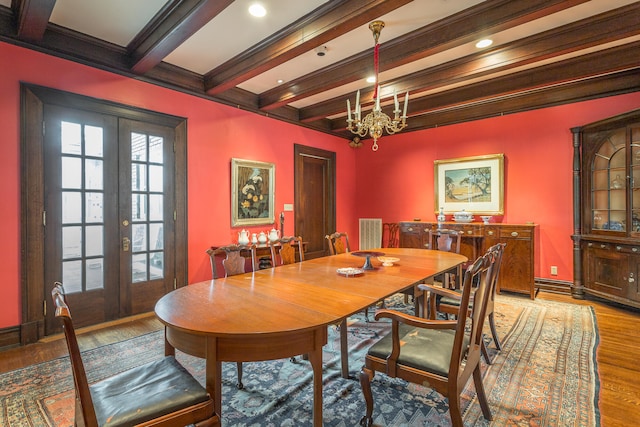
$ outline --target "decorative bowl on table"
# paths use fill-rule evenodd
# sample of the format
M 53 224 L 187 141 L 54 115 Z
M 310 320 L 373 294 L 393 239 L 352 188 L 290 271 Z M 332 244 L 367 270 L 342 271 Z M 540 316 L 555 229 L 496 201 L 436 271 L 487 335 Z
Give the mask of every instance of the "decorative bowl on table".
M 468 212 L 467 213 L 464 209 L 461 211 L 455 212 L 453 215 L 453 219 L 455 222 L 459 222 L 464 223 L 472 222 L 474 218 L 472 213 Z
M 381 262 L 383 266 L 393 266 L 394 263 L 399 261 L 399 258 L 395 257 L 381 256 L 380 255 L 377 259 Z

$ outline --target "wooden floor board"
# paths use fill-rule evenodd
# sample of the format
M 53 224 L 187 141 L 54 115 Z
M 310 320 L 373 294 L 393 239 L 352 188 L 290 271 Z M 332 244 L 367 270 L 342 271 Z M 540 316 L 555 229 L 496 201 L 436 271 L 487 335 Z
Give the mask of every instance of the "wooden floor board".
M 600 301 L 586 300 L 575 300 L 566 295 L 543 292 L 539 292 L 537 298 L 546 300 L 591 305 L 595 311 L 600 337 L 597 359 L 601 383 L 599 405 L 601 413 L 601 426 L 611 427 L 640 425 L 640 365 L 638 357 L 640 350 L 640 310 L 627 310 L 619 306 Z M 162 329 L 161 323 L 151 315 L 126 319 L 99 327 L 88 328 L 79 330 L 79 342 L 82 349 L 94 348 Z M 59 335 L 30 345 L 0 352 L 0 373 L 57 358 L 65 356 L 67 351 L 63 337 Z

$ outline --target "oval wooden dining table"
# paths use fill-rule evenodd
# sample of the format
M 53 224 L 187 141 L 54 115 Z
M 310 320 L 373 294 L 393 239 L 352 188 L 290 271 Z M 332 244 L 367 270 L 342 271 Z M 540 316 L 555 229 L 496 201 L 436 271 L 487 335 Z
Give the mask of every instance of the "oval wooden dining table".
M 191 355 L 205 359 L 206 388 L 214 400 L 216 413 L 221 416 L 222 362 L 245 362 L 271 360 L 307 354 L 313 370 L 313 413 L 314 427 L 322 426 L 322 348 L 327 342 L 327 326 L 342 322 L 350 316 L 398 292 L 413 287 L 418 298 L 417 285 L 431 280 L 434 276 L 462 265 L 468 259 L 460 254 L 423 249 L 393 248 L 373 249 L 399 259 L 394 265 L 385 267 L 375 257 L 371 261 L 374 269 L 355 277 L 346 277 L 336 273 L 339 268 L 362 267 L 364 259 L 348 253 L 319 258 L 230 277 L 196 283 L 177 289 L 162 297 L 155 306 L 155 314 L 165 326 L 165 354 L 174 354 L 176 349 Z M 346 338 L 346 331 L 341 338 L 343 375 L 348 372 Z

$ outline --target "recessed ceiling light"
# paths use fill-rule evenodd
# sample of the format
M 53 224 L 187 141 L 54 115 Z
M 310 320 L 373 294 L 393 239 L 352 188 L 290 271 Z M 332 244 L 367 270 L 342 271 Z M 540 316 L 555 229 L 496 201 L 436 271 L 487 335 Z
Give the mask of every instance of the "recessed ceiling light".
M 366 79 L 367 83 L 375 83 L 376 81 L 376 80 L 375 76 L 371 76 Z
M 478 48 L 484 48 L 489 46 L 494 42 L 490 39 L 485 39 L 478 41 L 475 46 Z
M 278 79 L 277 82 L 279 84 L 281 84 L 285 81 L 282 79 Z
M 259 17 L 264 17 L 266 14 L 266 9 L 262 5 L 258 3 L 253 3 L 249 8 L 249 12 L 252 16 Z

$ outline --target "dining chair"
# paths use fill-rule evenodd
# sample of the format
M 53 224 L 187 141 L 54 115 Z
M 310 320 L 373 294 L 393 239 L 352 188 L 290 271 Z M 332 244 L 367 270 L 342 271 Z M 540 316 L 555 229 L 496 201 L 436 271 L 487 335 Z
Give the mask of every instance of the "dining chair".
M 487 302 L 486 314 L 495 347 L 497 351 L 502 351 L 502 346 L 497 331 L 495 320 L 495 301 L 499 279 L 499 275 L 506 243 L 499 243 L 487 249 L 490 252 L 494 252 L 496 257 L 491 279 L 490 286 L 489 298 Z M 430 316 L 431 320 L 436 318 L 437 313 L 443 313 L 455 315 L 459 309 L 459 298 L 451 297 L 448 293 L 438 294 L 439 289 L 430 287 L 430 292 L 428 300 Z M 483 341 L 482 349 L 483 355 L 487 363 L 492 364 L 493 360 L 489 355 L 486 343 Z M 458 289 L 452 290 L 457 293 L 462 292 Z M 435 299 L 436 294 L 441 297 Z
M 437 250 L 451 252 L 459 254 L 461 246 L 461 232 L 447 229 L 440 229 L 434 230 L 428 229 L 427 249 Z M 426 308 L 422 306 L 424 298 L 420 291 L 416 291 L 413 287 L 403 291 L 405 303 L 408 303 L 409 297 L 413 298 L 414 308 L 414 312 L 416 316 L 426 312 Z M 464 267 L 464 263 L 455 268 L 455 273 L 448 271 L 434 277 L 434 280 L 440 282 L 447 287 L 454 287 L 456 284 L 455 278 L 461 278 Z
M 399 378 L 411 383 L 430 387 L 447 398 L 452 425 L 456 427 L 463 427 L 460 403 L 461 393 L 472 376 L 476 392 L 485 419 L 491 420 L 492 416 L 483 386 L 480 362 L 481 358 L 482 330 L 490 289 L 490 282 L 496 257 L 494 252 L 488 252 L 476 260 L 465 273 L 461 293 L 455 293 L 447 289 L 441 288 L 461 299 L 456 320 L 437 320 L 427 319 L 391 310 L 379 310 L 375 316 L 376 320 L 391 319 L 391 332 L 370 347 L 365 358 L 365 363 L 360 373 L 359 377 L 367 411 L 359 424 L 363 426 L 372 426 L 374 404 L 371 383 L 376 372 L 381 372 L 392 378 Z M 478 283 L 470 309 L 472 282 Z M 429 286 L 417 285 L 425 291 L 430 291 Z M 380 398 L 386 395 L 382 392 Z
M 250 267 L 250 271 L 257 271 L 256 250 L 256 246 L 253 244 L 245 245 L 231 244 L 229 245 L 217 247 L 216 249 L 210 248 L 205 252 L 209 253 L 212 272 L 212 278 L 216 279 L 220 277 L 217 271 L 217 263 L 216 259 L 217 255 L 224 255 L 225 257 L 221 263 L 224 270 L 224 277 L 236 275 L 245 273 L 247 269 L 246 266 L 247 260 L 242 254 L 242 252 L 249 252 Z M 237 388 L 241 389 L 245 388 L 242 382 L 243 370 L 243 366 L 242 362 L 236 362 L 238 377 Z
M 383 247 L 391 248 L 395 248 L 399 247 L 399 223 L 383 223 Z
M 439 229 L 433 230 L 429 229 L 428 235 L 429 249 L 456 253 L 460 254 L 462 232 L 456 230 L 444 229 Z M 441 275 L 436 277 L 435 280 L 440 280 L 444 287 L 451 288 L 458 286 L 461 279 L 464 266 L 462 265 L 457 267 L 455 272 L 446 272 Z
M 336 232 L 325 236 L 329 244 L 330 255 L 334 255 L 349 252 L 351 252 L 348 236 L 347 232 Z
M 51 294 L 55 309 L 55 315 L 62 323 L 70 358 L 75 388 L 75 416 L 74 425 L 90 427 L 105 426 L 182 426 L 194 424 L 198 427 L 220 426 L 220 418 L 214 411 L 214 402 L 203 386 L 172 356 L 166 356 L 157 360 L 127 370 L 92 384 L 88 382 L 70 311 L 66 301 L 63 285 L 56 281 Z
M 210 248 L 206 251 L 210 258 L 212 277 L 214 279 L 221 277 L 218 272 L 217 261 L 217 256 L 222 255 L 225 256 L 221 263 L 224 271 L 224 277 L 240 274 L 247 272 L 247 261 L 250 261 L 249 271 L 257 271 L 257 265 L 256 246 L 252 244 L 247 245 L 231 244 L 214 248 Z M 244 252 L 250 253 L 248 259 L 241 254 Z
M 298 237 L 292 236 L 294 237 L 286 237 L 273 241 L 269 241 L 268 245 L 269 245 L 271 256 L 271 265 L 274 266 L 291 264 L 304 261 L 304 249 L 302 239 L 299 235 Z M 296 261 L 296 251 L 298 254 L 298 261 Z

